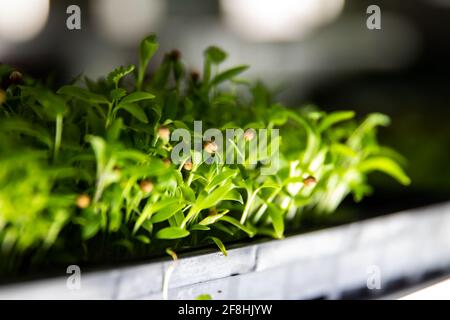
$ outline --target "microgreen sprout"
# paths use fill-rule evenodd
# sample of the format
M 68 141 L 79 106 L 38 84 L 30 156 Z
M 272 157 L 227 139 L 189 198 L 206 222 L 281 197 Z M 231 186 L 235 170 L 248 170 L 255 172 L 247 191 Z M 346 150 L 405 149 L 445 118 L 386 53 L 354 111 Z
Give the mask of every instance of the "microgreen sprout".
M 82 194 L 78 196 L 77 195 L 76 202 L 77 207 L 81 209 L 85 209 L 89 206 L 91 202 L 91 198 L 87 195 L 86 194 Z
M 410 181 L 392 150 L 378 144 L 377 127 L 389 125 L 389 117 L 378 113 L 371 114 L 359 121 L 353 111 L 324 112 L 316 108 L 288 108 L 274 101 L 271 92 L 263 84 L 238 81 L 248 66 L 240 66 L 224 70 L 221 65 L 228 55 L 218 47 L 210 47 L 205 50 L 202 72 L 187 72 L 178 50 L 168 54 L 150 76 L 146 76 L 151 59 L 159 48 L 156 36 L 152 35 L 143 40 L 139 47 L 139 64 L 117 68 L 104 78 L 94 82 L 88 78 L 60 88 L 56 93 L 39 82 L 6 66 L 0 65 L 0 266 L 0 272 L 15 272 L 31 260 L 36 266 L 68 256 L 73 261 L 134 257 L 167 251 L 175 259 L 177 249 L 215 244 L 226 256 L 227 241 L 249 238 L 258 235 L 282 238 L 307 211 L 315 214 L 332 213 L 350 193 L 358 201 L 372 191 L 366 176 L 373 171 L 382 171 L 406 186 Z M 178 145 L 171 135 L 181 128 L 196 142 L 194 121 L 201 122 L 206 129 L 216 129 L 220 134 L 230 128 L 242 128 L 241 134 L 223 140 L 229 148 L 225 155 L 218 140 L 199 140 L 199 150 L 189 147 L 189 154 L 179 161 L 170 157 Z M 202 151 L 219 160 L 233 154 L 239 163 L 197 161 Z M 263 166 L 276 156 L 280 165 L 267 174 Z M 260 134 L 265 128 L 269 132 L 258 152 L 250 152 L 264 136 Z

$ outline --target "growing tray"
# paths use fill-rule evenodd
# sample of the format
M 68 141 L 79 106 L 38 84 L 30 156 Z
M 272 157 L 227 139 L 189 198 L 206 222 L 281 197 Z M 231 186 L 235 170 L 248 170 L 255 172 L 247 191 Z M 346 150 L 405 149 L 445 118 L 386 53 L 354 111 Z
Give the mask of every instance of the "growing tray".
M 368 279 L 378 272 L 381 288 L 372 291 L 382 291 L 399 279 L 417 280 L 431 272 L 450 273 L 450 202 L 404 211 L 389 215 L 276 240 L 256 243 L 230 248 L 227 256 L 213 250 L 203 250 L 180 256 L 171 275 L 168 287 L 168 299 L 193 299 L 201 294 L 210 294 L 213 299 L 314 299 L 318 298 L 333 299 L 341 298 L 353 290 L 367 289 Z M 0 299 L 162 299 L 164 277 L 168 269 L 173 263 L 169 258 L 132 265 L 99 270 L 81 271 L 81 289 L 68 289 L 66 283 L 69 275 L 0 286 Z

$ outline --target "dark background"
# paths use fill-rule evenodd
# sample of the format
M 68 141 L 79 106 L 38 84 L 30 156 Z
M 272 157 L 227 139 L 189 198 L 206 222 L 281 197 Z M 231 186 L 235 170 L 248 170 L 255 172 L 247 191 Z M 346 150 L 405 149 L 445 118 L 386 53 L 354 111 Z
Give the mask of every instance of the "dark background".
M 325 110 L 346 109 L 356 110 L 360 116 L 372 112 L 383 112 L 392 117 L 392 125 L 379 131 L 381 141 L 399 150 L 409 161 L 407 170 L 412 179 L 412 185 L 405 188 L 378 173 L 371 177 L 376 191 L 372 197 L 366 199 L 359 208 L 366 214 L 386 213 L 450 199 L 450 40 L 450 1 L 441 0 L 387 1 L 346 1 L 338 17 L 331 22 L 310 30 L 306 35 L 291 38 L 253 39 L 245 35 L 245 31 L 258 31 L 263 34 L 269 27 L 257 25 L 245 30 L 226 23 L 223 7 L 219 1 L 205 0 L 184 0 L 76 1 L 52 0 L 49 18 L 43 31 L 28 41 L 17 43 L 0 39 L 0 61 L 12 65 L 23 71 L 42 78 L 52 73 L 55 86 L 82 73 L 95 77 L 105 74 L 117 66 L 136 62 L 139 38 L 156 31 L 162 44 L 156 60 L 161 59 L 162 52 L 176 48 L 182 51 L 184 61 L 194 69 L 201 69 L 202 49 L 212 44 L 222 46 L 230 55 L 229 64 L 250 64 L 252 68 L 246 75 L 252 79 L 260 79 L 279 92 L 279 99 L 288 105 L 297 106 L 312 103 Z M 66 7 L 71 4 L 78 4 L 82 11 L 82 29 L 69 31 L 66 27 Z M 381 30 L 368 30 L 366 26 L 366 7 L 376 3 L 381 9 Z M 301 19 L 294 19 L 295 27 L 302 28 Z M 107 1 L 110 11 L 100 6 Z M 277 0 L 274 5 L 282 5 L 283 1 Z M 134 22 L 139 25 L 135 31 L 132 27 Z

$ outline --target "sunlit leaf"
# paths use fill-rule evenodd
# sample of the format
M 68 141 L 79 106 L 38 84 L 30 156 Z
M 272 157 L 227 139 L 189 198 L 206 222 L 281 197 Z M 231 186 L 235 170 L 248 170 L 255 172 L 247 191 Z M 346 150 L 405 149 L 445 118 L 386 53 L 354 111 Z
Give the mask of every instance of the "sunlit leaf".
M 168 205 L 162 209 L 161 209 L 156 213 L 152 216 L 151 221 L 152 223 L 156 223 L 164 221 L 170 218 L 171 217 L 184 207 L 186 205 L 183 203 L 174 203 Z
M 189 231 L 176 227 L 168 227 L 158 231 L 156 234 L 156 238 L 161 239 L 177 239 L 186 237 L 190 234 Z
M 399 182 L 404 185 L 409 185 L 411 182 L 410 178 L 406 175 L 402 168 L 393 160 L 389 158 L 385 157 L 372 157 L 365 160 L 359 165 L 359 169 L 363 172 L 375 171 L 375 170 L 383 172 L 393 177 Z
M 339 122 L 345 121 L 351 119 L 355 116 L 355 112 L 353 111 L 337 111 L 327 114 L 321 121 L 319 127 L 319 131 L 324 131 L 326 130 L 335 124 Z
M 237 220 L 234 218 L 224 215 L 226 216 L 221 217 L 220 221 L 224 221 L 229 223 L 240 229 L 246 233 L 251 237 L 252 237 L 255 235 L 255 231 L 248 227 L 242 224 Z
M 209 225 L 214 223 L 219 220 L 226 214 L 227 214 L 229 210 L 225 210 L 224 212 L 213 214 L 208 216 L 201 221 L 200 220 L 199 225 Z

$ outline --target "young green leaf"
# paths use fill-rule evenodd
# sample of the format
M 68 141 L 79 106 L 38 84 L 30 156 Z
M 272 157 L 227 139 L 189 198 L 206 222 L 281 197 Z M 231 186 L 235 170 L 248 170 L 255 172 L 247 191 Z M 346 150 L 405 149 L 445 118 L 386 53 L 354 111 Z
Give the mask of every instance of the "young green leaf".
M 354 149 L 359 148 L 362 140 L 367 134 L 369 132 L 373 131 L 375 127 L 380 126 L 387 126 L 390 122 L 390 118 L 386 115 L 379 113 L 371 113 L 366 118 L 353 133 L 352 133 L 347 142 L 350 147 Z
M 204 60 L 203 81 L 205 85 L 208 85 L 210 80 L 211 74 L 211 69 L 212 65 L 217 65 L 221 63 L 227 58 L 227 54 L 221 49 L 215 46 L 209 46 L 204 52 L 205 59 Z
M 231 190 L 225 195 L 224 196 L 222 200 L 224 201 L 225 200 L 234 201 L 239 203 L 242 204 L 244 203 L 243 198 L 241 194 L 238 190 Z
M 209 231 L 210 229 L 209 227 L 205 225 L 195 224 L 196 225 L 192 225 L 189 229 L 191 231 Z
M 100 228 L 100 224 L 88 224 L 82 228 L 82 239 L 87 240 L 91 238 L 97 233 Z
M 213 207 L 225 198 L 226 196 L 234 187 L 232 183 L 227 183 L 217 188 L 212 192 L 208 194 L 202 193 L 197 199 L 196 203 L 194 203 L 182 223 L 180 227 L 184 228 L 188 222 L 189 222 L 202 210 Z
M 197 200 L 197 202 L 195 205 L 199 210 L 203 210 L 204 209 L 213 207 L 218 203 L 223 200 L 226 196 L 234 187 L 232 183 L 227 183 L 221 186 L 220 186 L 210 193 L 206 195 L 202 194 Z
M 43 143 L 49 147 L 52 147 L 53 144 L 51 135 L 47 132 L 46 128 L 39 125 L 35 123 L 29 123 L 23 119 L 17 118 L 10 118 L 0 121 L 0 131 L 7 132 L 18 132 L 19 134 L 23 134 L 35 138 Z
M 218 47 L 214 46 L 209 46 L 205 51 L 205 57 L 207 61 L 208 59 L 211 63 L 215 64 L 219 64 L 223 62 L 227 57 L 227 54 L 223 50 Z
M 170 204 L 156 213 L 151 217 L 151 222 L 154 223 L 158 223 L 167 220 L 183 208 L 186 205 L 183 203 L 172 203 L 174 204 Z
M 358 153 L 351 148 L 345 144 L 339 143 L 334 143 L 330 145 L 330 152 L 335 155 L 338 155 L 350 158 L 357 158 L 358 154 Z
M 64 100 L 60 97 L 51 92 L 50 90 L 43 88 L 27 86 L 21 86 L 22 94 L 31 96 L 37 100 L 44 108 L 44 109 L 50 117 L 54 118 L 58 115 L 61 115 L 67 112 L 68 110 Z
M 234 236 L 236 232 L 231 228 L 220 223 L 221 222 L 217 222 L 211 225 L 210 226 L 215 229 L 220 231 L 232 237 L 234 237 Z
M 182 229 L 178 227 L 168 227 L 158 231 L 156 234 L 156 238 L 161 239 L 166 239 L 168 240 L 173 239 L 177 239 L 186 237 L 190 234 L 188 230 Z
M 156 35 L 153 34 L 143 39 L 140 45 L 139 56 L 139 66 L 138 75 L 136 81 L 136 86 L 139 91 L 142 86 L 143 81 L 149 62 L 158 49 L 160 44 L 158 44 Z
M 214 223 L 222 218 L 225 214 L 229 212 L 229 210 L 225 210 L 224 212 L 211 215 L 208 216 L 201 221 L 200 220 L 199 225 L 209 225 Z
M 115 70 L 108 74 L 108 78 L 107 76 L 108 81 L 109 81 L 114 84 L 117 89 L 119 83 L 122 78 L 131 73 L 134 71 L 135 67 L 134 65 L 130 65 L 128 66 L 122 66 L 115 69 Z
M 372 157 L 367 159 L 360 163 L 359 168 L 362 172 L 367 172 L 377 170 L 385 173 L 393 177 L 399 182 L 404 185 L 408 185 L 412 182 L 410 179 L 399 165 L 393 160 L 389 158 L 385 157 Z
M 184 199 L 185 199 L 190 202 L 195 202 L 195 194 L 193 190 L 190 187 L 186 186 L 183 182 L 181 183 L 180 183 L 179 187 L 183 195 Z
M 155 98 L 155 96 L 154 95 L 150 93 L 144 92 L 138 91 L 140 92 L 134 92 L 126 96 L 121 100 L 121 104 L 124 104 L 133 103 L 145 100 L 150 100 Z
M 219 238 L 210 236 L 206 238 L 209 239 L 213 241 L 221 251 L 222 252 L 224 256 L 226 256 L 228 255 L 227 252 L 225 245 L 223 243 Z
M 238 170 L 228 169 L 223 171 L 222 172 L 214 177 L 205 189 L 207 191 L 214 188 L 218 185 L 234 177 L 238 174 Z
M 136 233 L 137 231 L 146 220 L 150 219 L 155 212 L 158 212 L 166 208 L 166 207 L 174 205 L 180 203 L 179 199 L 173 198 L 168 198 L 154 203 L 150 201 L 147 202 L 142 211 L 142 212 L 137 220 L 133 229 L 133 233 Z
M 345 121 L 351 119 L 355 116 L 355 112 L 353 111 L 337 111 L 329 114 L 324 117 L 321 121 L 319 127 L 319 131 L 324 131 L 326 130 L 335 124 L 339 122 Z
M 225 81 L 233 79 L 235 77 L 241 73 L 248 69 L 248 66 L 239 66 L 227 70 L 221 73 L 220 73 L 213 78 L 210 84 L 210 86 L 215 86 Z
M 148 119 L 146 114 L 142 108 L 138 105 L 134 103 L 120 103 L 115 110 L 116 112 L 122 109 L 128 112 L 129 113 L 138 120 L 144 123 L 148 123 Z
M 150 244 L 151 241 L 149 237 L 142 235 L 139 235 L 135 236 L 136 239 L 145 244 Z
M 219 219 L 219 220 L 227 222 L 231 224 L 240 229 L 246 233 L 251 237 L 252 237 L 255 235 L 255 231 L 248 227 L 240 223 L 239 221 L 232 217 L 228 216 L 224 216 Z
M 112 90 L 111 90 L 109 94 L 111 99 L 111 100 L 116 101 L 116 102 L 120 100 L 124 97 L 125 97 L 127 93 L 125 89 L 121 88 L 116 88 Z

